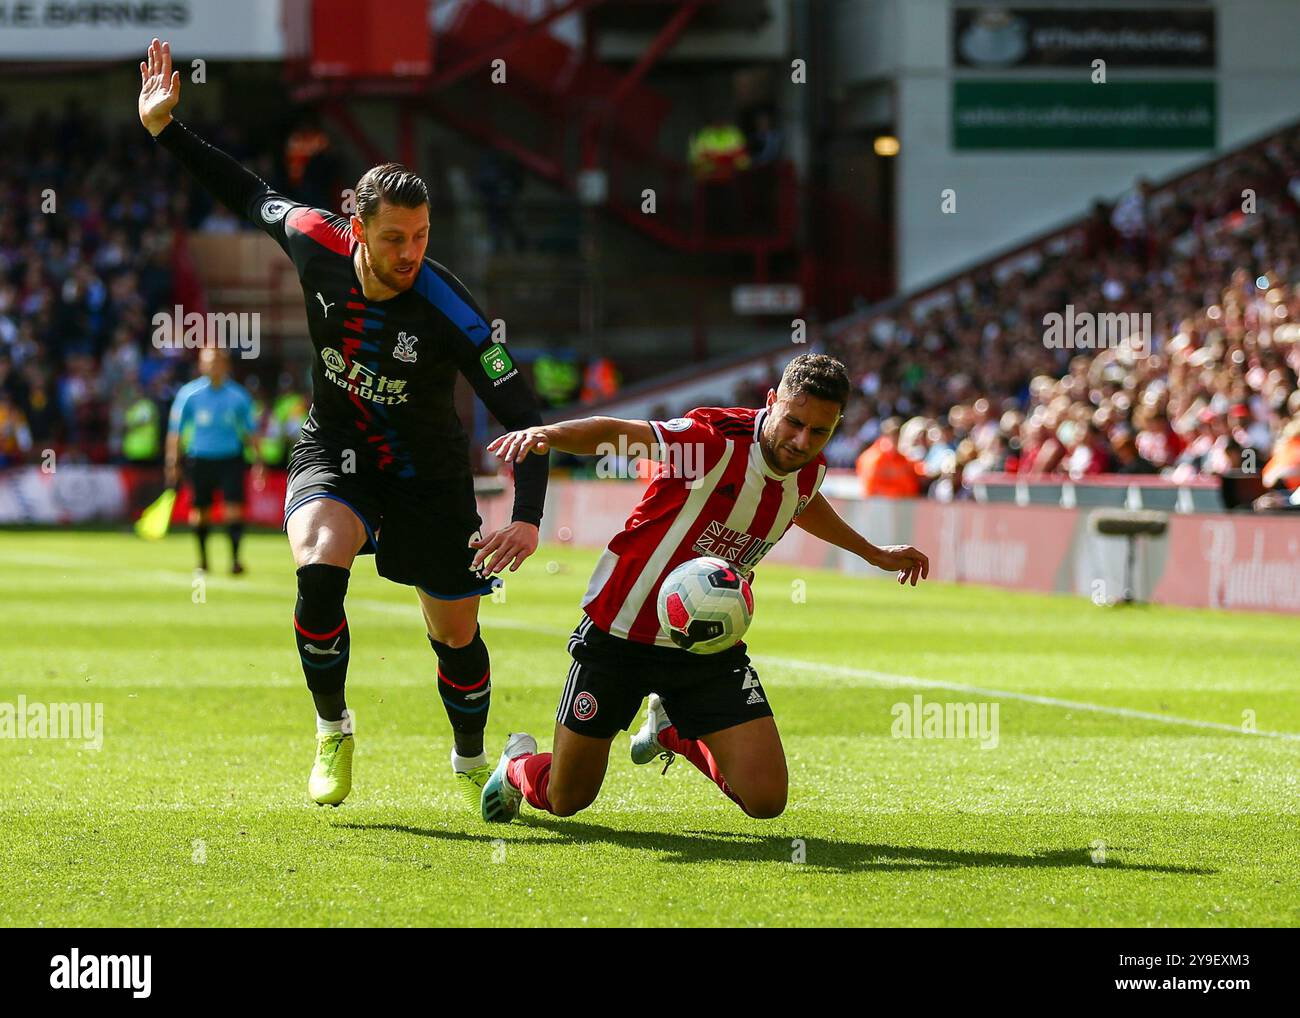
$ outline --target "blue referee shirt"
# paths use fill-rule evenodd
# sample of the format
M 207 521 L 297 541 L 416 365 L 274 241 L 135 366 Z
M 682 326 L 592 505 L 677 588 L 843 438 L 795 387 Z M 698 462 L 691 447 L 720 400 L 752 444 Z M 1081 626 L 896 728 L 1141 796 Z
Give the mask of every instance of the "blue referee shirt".
M 188 455 L 202 459 L 228 458 L 242 455 L 245 438 L 255 431 L 253 402 L 247 391 L 237 383 L 227 378 L 220 386 L 214 386 L 208 377 L 201 377 L 186 384 L 179 390 L 171 408 L 169 419 L 169 434 L 178 433 L 183 435 L 192 428 L 187 448 Z

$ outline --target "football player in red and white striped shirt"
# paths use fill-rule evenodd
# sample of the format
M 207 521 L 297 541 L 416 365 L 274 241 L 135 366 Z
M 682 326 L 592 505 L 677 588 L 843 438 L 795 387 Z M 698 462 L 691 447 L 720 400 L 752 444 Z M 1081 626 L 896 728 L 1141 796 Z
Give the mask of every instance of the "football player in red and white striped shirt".
M 742 642 L 716 655 L 697 655 L 677 647 L 660 626 L 657 613 L 659 586 L 676 565 L 700 556 L 717 556 L 747 577 L 792 524 L 914 585 L 929 574 L 927 556 L 908 546 L 876 547 L 853 530 L 818 491 L 827 469 L 821 451 L 841 420 L 851 385 L 843 364 L 823 354 L 804 354 L 791 361 L 763 409 L 702 408 L 670 421 L 627 421 L 601 416 L 514 431 L 497 439 L 487 448 L 507 463 L 555 450 L 582 455 L 608 455 L 636 444 L 649 449 L 661 465 L 644 496 L 599 560 L 583 602 L 585 614 L 568 642 L 573 661 L 557 714 L 552 754 L 539 754 L 532 735 L 513 734 L 481 796 L 484 819 L 502 823 L 516 817 L 522 799 L 557 816 L 570 816 L 593 802 L 602 784 L 612 739 L 632 723 L 643 699 L 649 694 L 648 720 L 632 740 L 633 762 L 645 763 L 663 754 L 685 756 L 753 818 L 776 817 L 785 807 L 788 783 L 784 752 L 767 698 Z

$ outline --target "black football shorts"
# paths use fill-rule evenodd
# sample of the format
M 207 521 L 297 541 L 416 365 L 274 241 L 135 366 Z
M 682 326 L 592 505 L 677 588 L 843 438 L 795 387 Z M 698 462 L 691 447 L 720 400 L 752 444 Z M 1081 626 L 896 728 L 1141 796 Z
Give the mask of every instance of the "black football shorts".
M 692 739 L 773 714 L 766 695 L 743 642 L 714 655 L 699 655 L 677 648 L 638 643 L 612 636 L 597 627 L 585 614 L 568 641 L 573 660 L 557 712 L 557 720 L 575 733 L 605 739 L 630 726 L 646 696 L 653 691 L 661 696 L 666 712 L 682 737 Z
M 398 478 L 357 462 L 355 471 L 344 471 L 343 453 L 305 437 L 295 445 L 290 456 L 284 516 L 285 527 L 292 512 L 315 499 L 327 498 L 343 503 L 357 515 L 366 530 L 367 542 L 358 554 L 375 554 L 378 574 L 399 583 L 415 586 L 432 597 L 450 600 L 489 593 L 502 582 L 470 568 L 476 551 L 468 542 L 479 534 L 482 522 L 477 510 L 471 473 L 447 479 Z
M 224 504 L 243 504 L 245 495 L 244 484 L 247 467 L 243 455 L 229 457 L 209 458 L 189 457 L 186 466 L 192 490 L 192 503 L 195 508 L 206 509 L 212 505 L 214 492 L 220 489 Z

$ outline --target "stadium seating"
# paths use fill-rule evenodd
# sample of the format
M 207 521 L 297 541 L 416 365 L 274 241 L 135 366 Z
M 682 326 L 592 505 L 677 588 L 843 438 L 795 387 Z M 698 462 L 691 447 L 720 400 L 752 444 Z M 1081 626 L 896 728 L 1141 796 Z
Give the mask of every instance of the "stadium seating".
M 883 311 L 846 318 L 828 330 L 828 348 L 845 359 L 860 390 L 848 412 L 846 432 L 828 452 L 834 465 L 850 467 L 887 417 L 905 418 L 903 451 L 924 467 L 934 490 L 959 499 L 973 497 L 977 479 L 1007 472 L 1032 477 L 1081 478 L 1114 471 L 1163 473 L 1178 482 L 1263 466 L 1284 428 L 1300 411 L 1296 380 L 1300 365 L 1300 268 L 1296 259 L 1300 205 L 1300 131 L 1293 127 L 1143 194 L 1137 189 L 1118 203 L 1119 215 L 1099 203 L 1090 216 L 1017 252 L 992 260 Z M 1068 305 L 1097 312 L 1152 312 L 1152 356 L 1133 360 L 1118 353 L 1048 349 L 1043 340 L 1043 316 Z M 1253 184 L 1255 210 L 1243 212 L 1243 180 Z M 1137 456 L 1119 449 L 1132 439 Z

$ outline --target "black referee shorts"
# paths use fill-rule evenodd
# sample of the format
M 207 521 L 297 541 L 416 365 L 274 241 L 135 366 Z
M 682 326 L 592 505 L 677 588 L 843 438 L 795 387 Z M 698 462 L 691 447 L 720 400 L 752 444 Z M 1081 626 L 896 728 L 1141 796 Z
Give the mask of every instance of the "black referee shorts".
M 211 507 L 215 490 L 220 490 L 225 504 L 242 504 L 244 500 L 244 483 L 247 467 L 244 457 L 240 456 L 213 458 L 190 457 L 187 461 L 187 473 L 191 484 L 193 499 L 192 503 L 195 508 L 204 509 Z
M 468 542 L 479 534 L 482 522 L 477 510 L 471 473 L 447 479 L 396 478 L 357 461 L 355 472 L 343 471 L 343 453 L 305 437 L 295 445 L 290 456 L 284 516 L 285 527 L 291 514 L 310 501 L 326 498 L 345 504 L 362 521 L 368 541 L 358 554 L 375 554 L 378 574 L 393 581 L 416 587 L 433 597 L 449 601 L 489 593 L 502 582 L 470 568 L 476 551 Z
M 617 638 L 597 627 L 585 614 L 568 641 L 573 660 L 557 712 L 557 720 L 575 733 L 596 738 L 608 738 L 629 727 L 647 694 L 658 693 L 680 736 L 693 739 L 772 714 L 768 699 L 742 642 L 716 655 L 697 655 L 678 648 L 644 644 Z

